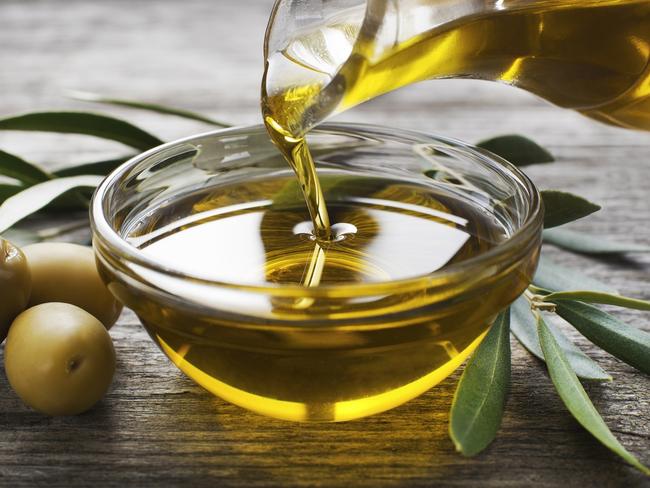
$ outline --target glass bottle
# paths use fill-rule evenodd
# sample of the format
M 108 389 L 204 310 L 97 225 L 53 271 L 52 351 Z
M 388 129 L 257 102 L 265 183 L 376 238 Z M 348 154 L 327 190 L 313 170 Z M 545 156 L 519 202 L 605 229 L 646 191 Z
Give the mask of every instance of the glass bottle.
M 569 108 L 606 123 L 629 128 L 650 130 L 650 0 L 278 0 L 273 9 L 265 41 L 266 70 L 263 85 L 264 114 L 298 137 L 328 117 L 387 92 L 422 80 L 446 78 L 472 78 L 506 83 L 534 93 L 559 106 Z

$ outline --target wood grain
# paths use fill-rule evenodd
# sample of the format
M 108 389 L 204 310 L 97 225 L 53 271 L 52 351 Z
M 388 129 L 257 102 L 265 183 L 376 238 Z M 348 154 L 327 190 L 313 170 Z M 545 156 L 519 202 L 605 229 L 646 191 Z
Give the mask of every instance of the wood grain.
M 499 439 L 482 455 L 468 460 L 455 453 L 447 434 L 448 412 L 458 373 L 420 398 L 392 411 L 363 420 L 340 424 L 299 425 L 262 418 L 212 397 L 177 371 L 154 346 L 132 313 L 126 311 L 112 333 L 119 360 L 115 382 L 107 397 L 89 413 L 72 418 L 50 418 L 34 413 L 21 404 L 0 373 L 0 486 L 452 486 L 647 486 L 647 480 L 598 444 L 572 420 L 556 395 L 541 364 L 513 342 L 513 386 Z M 236 123 L 258 123 L 262 36 L 271 0 L 172 1 L 150 0 L 3 0 L 0 4 L 0 114 L 51 108 L 97 108 L 63 98 L 66 89 L 78 89 L 181 106 Z M 559 163 L 531 168 L 529 172 L 541 188 L 560 188 L 587 195 L 605 209 L 575 227 L 615 238 L 650 244 L 650 134 L 614 129 L 551 106 L 526 93 L 486 82 L 457 81 L 431 82 L 402 90 L 345 114 L 343 119 L 425 130 L 472 141 L 501 133 L 517 132 L 532 136 L 555 152 Z M 587 386 L 595 404 L 624 445 L 648 465 L 650 461 L 650 379 L 594 347 L 571 331 L 566 331 L 616 379 L 610 384 Z M 128 152 L 125 148 L 91 138 L 20 133 L 0 133 L 0 147 L 54 167 Z M 557 261 L 609 282 L 623 292 L 650 300 L 650 256 L 604 261 L 549 250 Z M 201 125 L 146 113 L 100 108 L 126 117 L 167 140 L 206 129 Z M 649 314 L 621 310 L 620 318 L 650 331 Z

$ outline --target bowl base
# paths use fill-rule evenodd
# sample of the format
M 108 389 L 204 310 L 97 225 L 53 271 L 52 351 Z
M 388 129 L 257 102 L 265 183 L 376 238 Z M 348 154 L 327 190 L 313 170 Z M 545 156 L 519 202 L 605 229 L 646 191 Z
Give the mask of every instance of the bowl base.
M 449 361 L 425 375 L 409 383 L 382 393 L 356 399 L 334 402 L 305 403 L 293 401 L 288 401 L 262 396 L 239 389 L 207 374 L 186 360 L 183 354 L 178 352 L 158 336 L 154 338 L 162 350 L 181 371 L 211 393 L 231 403 L 260 414 L 278 419 L 299 422 L 337 422 L 348 421 L 372 415 L 394 408 L 424 393 L 443 380 L 459 367 L 476 348 L 484 338 L 487 330 L 461 351 L 456 351 Z

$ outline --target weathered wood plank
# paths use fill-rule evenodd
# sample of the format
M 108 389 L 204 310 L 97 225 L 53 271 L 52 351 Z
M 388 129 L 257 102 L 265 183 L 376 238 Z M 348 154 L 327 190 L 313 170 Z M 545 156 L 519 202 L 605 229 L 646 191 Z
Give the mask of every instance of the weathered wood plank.
M 330 425 L 298 425 L 263 418 L 211 397 L 176 370 L 155 347 L 130 311 L 125 313 L 112 333 L 119 359 L 115 383 L 107 397 L 93 411 L 75 418 L 48 418 L 27 410 L 17 399 L 0 373 L 0 486 L 176 485 L 209 486 L 337 485 L 474 486 L 641 486 L 645 480 L 589 437 L 566 412 L 539 362 L 514 343 L 513 387 L 499 439 L 481 456 L 469 460 L 455 454 L 447 435 L 448 410 L 458 374 L 416 400 L 385 414 L 354 422 Z M 208 2 L 197 0 L 113 0 L 94 3 L 82 0 L 4 0 L 0 5 L 0 115 L 46 107 L 96 108 L 61 98 L 64 89 L 79 89 L 178 105 L 238 123 L 258 123 L 262 36 L 271 1 L 247 0 Z M 549 146 L 561 162 L 529 169 L 540 187 L 559 187 L 587 195 L 606 206 L 603 212 L 578 225 L 582 229 L 650 244 L 648 182 L 650 178 L 650 135 L 610 128 L 545 104 L 529 94 L 494 84 L 463 81 L 430 82 L 392 94 L 349 113 L 341 118 L 437 132 L 471 141 L 499 133 L 522 132 Z M 648 378 L 591 345 L 574 332 L 567 332 L 617 379 L 613 384 L 589 386 L 589 391 L 605 420 L 628 448 L 650 464 L 650 402 Z M 55 166 L 123 153 L 125 148 L 86 138 L 11 133 L 0 135 L 0 147 Z M 608 281 L 626 293 L 649 299 L 650 255 L 610 262 L 554 252 L 557 260 Z M 201 125 L 144 113 L 109 109 L 168 139 L 205 129 Z M 625 310 L 620 315 L 626 320 L 650 331 L 649 315 Z

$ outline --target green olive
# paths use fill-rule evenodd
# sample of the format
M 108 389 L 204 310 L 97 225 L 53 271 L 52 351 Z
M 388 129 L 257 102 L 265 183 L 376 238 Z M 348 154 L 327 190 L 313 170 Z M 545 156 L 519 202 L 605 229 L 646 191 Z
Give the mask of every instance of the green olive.
M 62 302 L 76 305 L 96 317 L 109 329 L 115 323 L 123 307 L 113 296 L 105 286 L 98 273 L 92 248 L 68 243 L 38 243 L 23 247 L 31 271 L 32 281 L 32 289 L 29 306 L 51 302 Z
M 45 303 L 31 308 L 21 313 L 12 323 L 7 339 L 4 356 L 6 375 L 13 389 L 24 402 L 36 410 L 49 415 L 75 415 L 88 410 L 102 398 L 111 384 L 115 368 L 115 353 L 111 339 L 103 324 L 94 317 L 80 308 L 67 303 Z
M 22 251 L 6 240 L 0 239 L 0 288 L 1 292 L 0 305 L 0 343 L 5 339 L 10 325 L 14 318 L 26 308 L 30 296 L 31 284 L 30 271 L 25 256 Z

